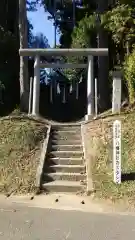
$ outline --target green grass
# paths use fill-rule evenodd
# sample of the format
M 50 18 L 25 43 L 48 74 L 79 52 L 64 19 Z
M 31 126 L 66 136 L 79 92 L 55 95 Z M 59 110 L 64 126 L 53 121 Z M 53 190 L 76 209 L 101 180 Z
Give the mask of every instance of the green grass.
M 0 193 L 15 193 L 19 194 L 30 193 L 35 191 L 35 184 L 36 170 L 39 162 L 41 149 L 41 144 L 46 134 L 47 129 L 44 124 L 36 122 L 32 120 L 1 120 L 0 118 Z
M 112 158 L 113 160 L 112 146 L 113 148 L 112 141 L 112 128 L 113 120 L 120 119 L 122 123 L 122 173 L 135 173 L 135 112 L 131 112 L 133 113 L 126 114 L 122 116 L 112 117 L 112 119 L 107 120 L 99 120 L 95 121 L 94 126 L 91 122 L 87 127 L 87 131 L 89 131 L 88 139 L 90 148 L 89 151 L 93 149 L 94 153 L 94 157 L 92 163 L 92 175 L 95 189 L 97 197 L 103 199 L 109 199 L 114 202 L 118 202 L 118 200 L 123 200 L 133 205 L 135 200 L 135 181 L 127 179 L 126 181 L 121 183 L 120 185 L 116 185 L 113 181 L 113 163 Z

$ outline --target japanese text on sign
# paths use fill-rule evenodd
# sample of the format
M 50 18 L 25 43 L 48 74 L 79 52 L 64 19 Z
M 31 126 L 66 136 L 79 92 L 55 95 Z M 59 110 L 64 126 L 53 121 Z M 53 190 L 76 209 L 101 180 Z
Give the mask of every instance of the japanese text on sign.
M 118 184 L 122 183 L 121 182 L 121 122 L 117 120 L 113 123 L 113 164 L 114 178 L 114 182 Z

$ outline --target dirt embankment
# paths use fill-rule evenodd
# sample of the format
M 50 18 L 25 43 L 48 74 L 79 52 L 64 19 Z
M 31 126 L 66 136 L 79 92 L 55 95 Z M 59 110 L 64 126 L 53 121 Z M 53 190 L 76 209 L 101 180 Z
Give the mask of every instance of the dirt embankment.
M 41 147 L 43 141 L 46 136 L 47 130 L 47 126 L 43 123 L 38 122 L 34 120 L 26 119 L 16 119 L 8 119 L 6 120 L 0 119 L 0 193 L 12 193 L 19 194 L 30 193 L 35 191 L 35 184 L 36 172 L 38 164 L 40 159 Z
M 95 197 L 99 199 L 106 200 L 115 203 L 120 203 L 124 202 L 125 206 L 134 208 L 135 196 L 135 111 L 131 112 L 120 115 L 103 119 L 96 120 L 85 125 L 85 137 L 87 142 L 86 146 L 88 154 L 88 161 L 90 162 L 92 174 L 92 178 L 95 191 Z M 112 131 L 112 127 L 114 120 L 121 120 L 122 126 L 122 182 L 120 185 L 116 185 L 113 181 L 113 154 Z

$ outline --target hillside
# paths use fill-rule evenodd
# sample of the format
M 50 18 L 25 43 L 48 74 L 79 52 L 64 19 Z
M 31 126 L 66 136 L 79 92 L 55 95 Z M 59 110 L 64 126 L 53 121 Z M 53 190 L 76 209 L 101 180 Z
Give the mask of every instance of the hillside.
M 95 192 L 95 198 L 107 200 L 114 203 L 119 203 L 123 202 L 128 207 L 134 207 L 135 193 L 135 140 L 134 142 L 135 136 L 135 111 L 130 111 L 132 112 L 123 113 L 120 115 L 107 117 L 103 119 L 96 120 L 85 125 L 85 136 L 87 140 L 88 161 L 90 161 L 92 172 L 92 178 L 94 186 Z M 113 156 L 112 133 L 112 125 L 114 120 L 121 120 L 122 126 L 122 185 L 117 185 L 113 183 Z
M 46 135 L 47 129 L 44 123 L 39 122 L 25 118 L 19 119 L 15 118 L 11 119 L 10 118 L 5 120 L 1 118 L 0 121 L 0 180 L 0 193 L 10 194 L 13 193 L 19 194 L 22 193 L 30 193 L 35 191 L 35 182 L 36 172 L 39 161 L 41 150 L 41 144 Z

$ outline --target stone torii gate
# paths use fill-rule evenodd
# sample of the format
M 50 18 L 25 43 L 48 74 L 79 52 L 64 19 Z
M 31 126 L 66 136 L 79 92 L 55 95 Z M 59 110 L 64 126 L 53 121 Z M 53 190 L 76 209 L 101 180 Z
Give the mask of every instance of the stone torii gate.
M 39 107 L 40 87 L 40 68 L 87 68 L 87 114 L 85 117 L 86 121 L 94 115 L 94 65 L 93 60 L 94 56 L 107 56 L 108 54 L 108 49 L 106 48 L 98 48 L 92 49 L 94 48 L 80 49 L 55 49 L 51 48 L 49 49 L 20 49 L 19 52 L 20 56 L 26 57 L 33 57 L 35 58 L 34 69 L 34 75 L 33 92 L 32 111 L 32 115 L 38 115 L 39 113 Z M 86 64 L 81 64 L 63 63 L 65 64 L 57 63 L 41 63 L 40 61 L 40 57 L 42 56 L 84 56 L 88 58 L 88 63 Z

